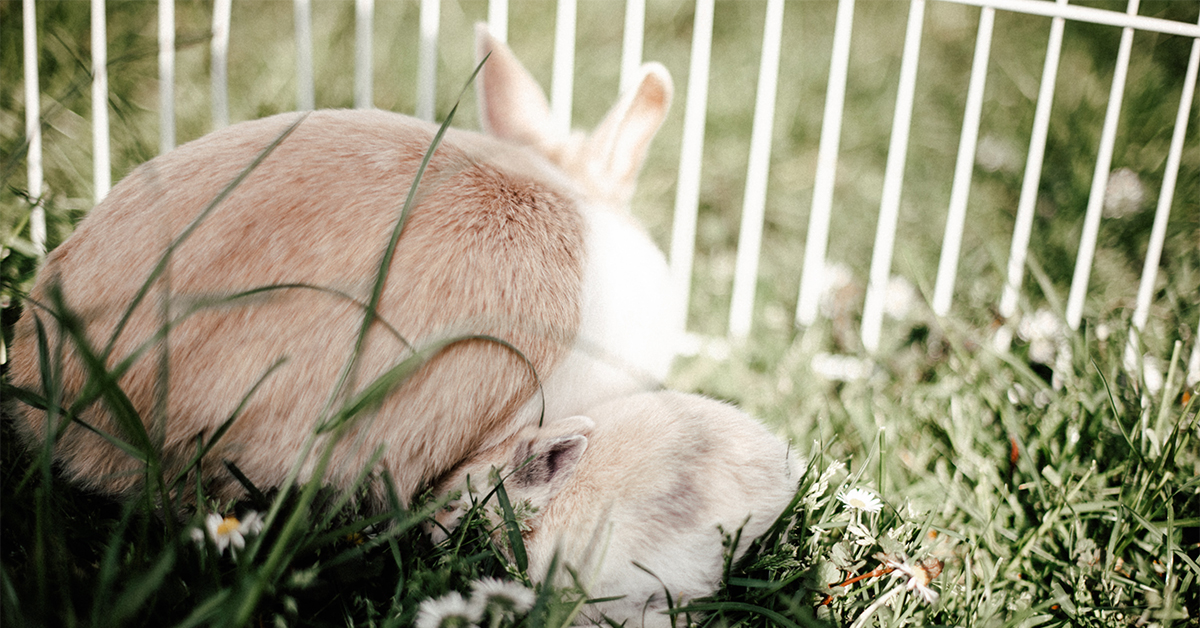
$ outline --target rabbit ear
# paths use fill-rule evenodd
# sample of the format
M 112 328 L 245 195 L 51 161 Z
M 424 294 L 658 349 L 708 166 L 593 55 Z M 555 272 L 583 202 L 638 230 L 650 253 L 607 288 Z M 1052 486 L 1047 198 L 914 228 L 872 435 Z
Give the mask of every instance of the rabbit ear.
M 476 24 L 476 61 L 487 60 L 477 80 L 477 100 L 481 124 L 485 133 L 520 144 L 540 147 L 547 144 L 550 121 L 549 105 L 543 90 L 506 45 L 491 35 L 485 24 Z
M 653 138 L 666 117 L 673 94 L 673 87 L 669 72 L 659 63 L 648 63 L 642 66 L 640 79 L 635 89 L 623 95 L 588 139 L 587 151 L 595 175 L 627 190 L 630 195 Z
M 511 464 L 516 470 L 506 482 L 514 493 L 527 500 L 534 506 L 542 508 L 566 485 L 578 466 L 588 444 L 588 436 L 594 424 L 588 417 L 576 416 L 556 421 L 545 428 L 532 440 L 517 449 Z

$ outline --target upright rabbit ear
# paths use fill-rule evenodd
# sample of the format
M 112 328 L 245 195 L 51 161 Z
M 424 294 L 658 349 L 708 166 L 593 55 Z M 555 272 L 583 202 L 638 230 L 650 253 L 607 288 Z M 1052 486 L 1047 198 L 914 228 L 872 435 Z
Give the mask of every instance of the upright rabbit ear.
M 488 134 L 520 144 L 540 147 L 547 144 L 550 120 L 549 105 L 543 90 L 506 45 L 491 35 L 485 24 L 476 24 L 476 61 L 487 60 L 478 78 L 476 91 L 479 115 L 483 129 Z
M 517 448 L 511 465 L 517 469 L 506 482 L 514 494 L 540 508 L 545 506 L 567 483 L 577 468 L 587 448 L 589 435 L 594 425 L 590 418 L 575 416 L 556 421 L 541 430 L 533 440 Z
M 648 151 L 650 143 L 666 117 L 673 94 L 673 87 L 669 72 L 660 63 L 647 63 L 641 67 L 641 77 L 635 89 L 623 95 L 588 139 L 587 151 L 593 174 L 618 186 L 630 195 Z

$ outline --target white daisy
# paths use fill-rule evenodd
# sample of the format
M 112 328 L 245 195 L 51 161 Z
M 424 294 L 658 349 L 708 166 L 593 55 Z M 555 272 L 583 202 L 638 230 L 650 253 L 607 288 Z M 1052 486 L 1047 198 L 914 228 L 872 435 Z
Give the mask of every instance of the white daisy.
M 869 491 L 859 488 L 855 488 L 848 491 L 842 492 L 836 497 L 848 507 L 854 510 L 872 513 L 878 513 L 882 508 L 883 504 L 876 496 Z
M 426 599 L 420 605 L 418 614 L 415 623 L 415 628 L 426 628 L 459 627 L 474 626 L 480 617 L 462 595 L 456 591 L 451 592 L 439 598 Z
M 928 586 L 941 573 L 943 566 L 942 561 L 931 557 L 916 563 L 911 563 L 906 560 L 901 561 L 890 559 L 884 564 L 894 569 L 892 577 L 898 580 L 908 578 L 904 584 L 905 588 L 918 594 L 924 599 L 927 604 L 933 604 L 939 599 L 939 593 Z
M 236 552 L 244 548 L 246 536 L 260 533 L 263 527 L 262 517 L 256 512 L 250 511 L 240 520 L 234 516 L 225 516 L 215 513 L 209 514 L 204 521 L 207 535 L 217 547 L 219 553 L 223 553 L 227 547 L 232 547 L 231 553 L 236 556 Z M 192 539 L 200 545 L 204 542 L 204 531 L 197 528 L 191 531 Z

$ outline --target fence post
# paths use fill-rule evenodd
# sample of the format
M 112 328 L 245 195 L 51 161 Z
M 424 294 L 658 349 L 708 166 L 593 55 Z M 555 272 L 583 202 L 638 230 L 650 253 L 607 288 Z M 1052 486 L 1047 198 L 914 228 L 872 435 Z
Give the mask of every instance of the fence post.
M 637 79 L 643 56 L 645 17 L 645 0 L 628 0 L 626 2 L 619 92 L 623 94 L 635 88 L 634 83 Z
M 355 66 L 354 101 L 355 108 L 373 108 L 373 32 L 374 0 L 356 0 L 355 35 L 355 49 L 356 53 Z
M 433 120 L 435 112 L 438 35 L 440 19 L 440 0 L 421 0 L 419 21 L 420 29 L 420 39 L 418 59 L 416 117 L 429 121 Z
M 730 336 L 736 341 L 744 340 L 749 334 L 752 323 L 765 210 L 773 131 L 774 116 L 781 48 L 784 5 L 783 0 L 768 0 L 764 27 L 763 42 L 751 135 L 750 152 L 736 260 L 730 319 Z
M 907 24 L 897 99 L 885 172 L 881 205 L 868 282 L 861 333 L 864 348 L 870 353 L 876 352 L 879 346 L 886 293 L 890 275 L 910 130 L 925 4 L 925 0 L 912 0 Z
M 1065 18 L 1055 16 L 1052 20 L 1046 56 L 1035 111 L 1031 140 L 1024 173 L 1007 270 L 1007 277 L 999 307 L 1000 316 L 1007 320 L 1016 314 L 1032 226 L 1044 155 L 1065 24 Z M 998 349 L 1006 351 L 1011 341 L 1011 329 L 1005 326 L 997 337 L 995 344 Z M 1058 5 L 1066 5 L 1067 0 L 1057 0 Z
M 296 54 L 297 99 L 297 109 L 301 111 L 311 110 L 315 108 L 314 86 L 314 60 L 312 38 L 311 0 L 294 0 L 294 19 Z
M 23 55 L 25 91 L 25 132 L 28 144 L 26 155 L 27 167 L 28 193 L 32 204 L 30 219 L 30 238 L 37 255 L 45 255 L 46 230 L 43 191 L 44 185 L 40 112 L 40 91 L 38 69 L 38 51 L 35 0 L 23 0 Z
M 213 7 L 211 54 L 211 66 L 210 70 L 213 124 L 214 130 L 225 128 L 229 123 L 227 67 L 232 0 L 215 0 Z
M 175 79 L 174 69 L 175 59 L 175 21 L 174 0 L 158 0 L 158 35 L 159 49 L 158 54 L 160 125 L 160 153 L 166 153 L 175 147 L 174 83 Z
M 577 9 L 577 0 L 558 0 L 556 16 L 550 104 L 551 118 L 558 131 L 564 134 L 569 134 L 571 129 L 573 96 L 573 87 Z
M 93 166 L 94 200 L 97 204 L 106 196 L 111 186 L 111 167 L 107 97 L 108 93 L 106 25 L 105 0 L 91 0 L 92 87 L 93 143 Z
M 671 304 L 674 310 L 673 329 L 682 335 L 686 330 L 690 296 L 690 284 L 693 267 L 706 110 L 714 7 L 714 0 L 697 0 L 695 12 L 682 140 L 670 255 Z
M 1077 330 L 1081 321 L 1084 302 L 1089 282 L 1105 194 L 1107 187 L 1130 56 L 1134 31 L 1133 27 L 1124 27 L 1122 33 L 1106 114 L 1102 128 L 1100 144 L 1095 166 L 1082 235 L 1066 310 L 1066 321 L 1071 330 Z M 1129 0 L 1127 14 L 1136 16 L 1139 0 Z
M 829 227 L 844 105 L 854 6 L 854 0 L 840 0 L 837 9 L 829 78 L 818 150 L 818 158 L 803 265 L 796 317 L 797 324 L 804 326 L 812 325 L 816 321 L 819 301 L 825 279 L 825 260 L 828 243 Z
M 981 11 L 955 171 L 932 307 L 936 316 L 946 316 L 949 312 L 953 296 L 964 228 L 967 203 L 973 174 L 985 83 L 988 68 L 994 23 L 995 8 L 983 7 Z

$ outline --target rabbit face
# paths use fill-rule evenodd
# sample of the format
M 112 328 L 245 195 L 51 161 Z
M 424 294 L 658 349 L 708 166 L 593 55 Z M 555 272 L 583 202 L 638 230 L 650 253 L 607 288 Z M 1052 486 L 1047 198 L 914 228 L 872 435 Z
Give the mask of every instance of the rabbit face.
M 696 395 L 656 391 L 614 400 L 589 410 L 587 415 L 550 423 L 540 430 L 530 428 L 503 446 L 476 456 L 443 479 L 434 490 L 443 494 L 454 488 L 467 491 L 438 516 L 439 525 L 450 530 L 470 504 L 485 497 L 500 476 L 510 500 L 523 516 L 524 541 L 531 575 L 541 580 L 550 577 L 563 584 L 571 582 L 563 568 L 556 575 L 546 573 L 555 556 L 579 575 L 590 597 L 625 597 L 587 607 L 585 620 L 599 622 L 601 614 L 630 626 L 668 626 L 666 589 L 677 604 L 712 593 L 717 588 L 724 556 L 723 535 L 742 533 L 734 557 L 740 557 L 752 540 L 766 532 L 793 497 L 798 477 L 796 462 L 788 447 L 750 417 L 728 405 Z M 502 519 L 495 508 L 484 508 L 497 525 Z M 444 529 L 432 530 L 435 542 L 445 537 Z

